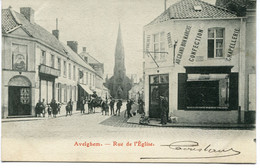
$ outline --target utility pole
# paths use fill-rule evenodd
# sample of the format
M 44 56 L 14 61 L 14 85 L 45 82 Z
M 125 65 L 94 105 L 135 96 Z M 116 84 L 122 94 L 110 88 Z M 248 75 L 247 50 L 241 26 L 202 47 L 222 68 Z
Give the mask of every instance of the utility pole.
M 56 18 L 56 30 L 58 30 L 58 18 Z

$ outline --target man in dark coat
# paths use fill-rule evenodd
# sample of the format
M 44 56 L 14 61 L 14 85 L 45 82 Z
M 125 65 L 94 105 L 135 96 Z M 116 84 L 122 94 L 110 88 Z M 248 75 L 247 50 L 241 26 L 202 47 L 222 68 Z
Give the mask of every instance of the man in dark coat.
M 42 112 L 44 118 L 45 116 L 46 110 L 46 106 L 45 99 L 43 99 L 42 104 Z
M 168 105 L 169 107 L 168 102 L 165 97 L 161 96 L 160 97 L 160 104 L 161 118 L 161 124 L 165 125 L 166 123 L 167 125 L 168 113 Z
M 138 109 L 139 107 L 138 112 L 140 114 L 144 113 L 144 101 L 143 100 L 139 98 L 138 103 L 139 106 Z
M 66 116 L 69 115 L 71 116 L 72 115 L 72 111 L 73 105 L 72 99 L 69 99 L 71 100 L 67 103 L 66 110 Z
M 80 103 L 80 107 L 82 115 L 83 114 L 85 113 L 85 107 L 86 101 L 82 96 Z
M 130 113 L 132 106 L 131 108 L 132 104 L 132 101 L 130 100 L 128 100 L 126 105 L 127 115 L 128 118 L 132 117 L 132 114 Z
M 58 103 L 57 105 L 56 100 L 53 99 L 51 103 L 50 102 L 51 109 L 52 107 L 53 117 L 57 117 L 56 116 L 58 112 Z
M 117 106 L 116 113 L 117 116 L 117 112 L 119 117 L 120 116 L 120 112 L 122 104 L 122 101 L 120 100 L 119 99 L 116 105 Z
M 42 102 L 39 100 L 36 105 L 35 107 L 36 117 L 40 116 L 41 115 L 42 107 Z
M 91 96 L 92 97 L 95 99 L 99 96 L 95 93 L 97 92 L 95 90 Z
M 115 102 L 114 99 L 111 99 L 110 104 L 109 103 L 110 107 L 111 115 L 114 115 L 114 106 Z

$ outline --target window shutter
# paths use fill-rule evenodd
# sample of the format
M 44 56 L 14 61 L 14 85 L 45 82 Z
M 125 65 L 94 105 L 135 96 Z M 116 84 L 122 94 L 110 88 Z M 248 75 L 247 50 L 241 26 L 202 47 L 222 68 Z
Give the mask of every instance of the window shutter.
M 237 110 L 238 108 L 238 73 L 231 73 L 230 76 L 230 92 L 229 96 L 230 104 L 230 110 Z
M 185 73 L 179 73 L 178 76 L 178 108 L 179 110 L 183 110 L 186 109 L 186 86 L 187 74 Z

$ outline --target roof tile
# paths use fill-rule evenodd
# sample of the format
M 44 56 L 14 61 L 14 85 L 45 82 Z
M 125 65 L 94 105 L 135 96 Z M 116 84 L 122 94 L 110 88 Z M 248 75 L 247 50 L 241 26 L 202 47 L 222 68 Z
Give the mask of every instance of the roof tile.
M 201 18 L 223 18 L 238 17 L 233 13 L 223 8 L 215 6 L 200 0 L 182 0 L 172 5 L 165 11 L 159 16 L 150 23 L 147 25 L 151 25 L 157 23 L 163 22 L 170 19 L 182 19 Z M 196 10 L 195 11 L 194 6 L 201 6 L 201 10 Z
M 13 16 L 10 10 L 8 9 L 3 9 L 2 12 L 2 32 L 5 33 L 6 33 L 14 29 L 20 25 L 15 21 L 15 19 L 13 17 Z

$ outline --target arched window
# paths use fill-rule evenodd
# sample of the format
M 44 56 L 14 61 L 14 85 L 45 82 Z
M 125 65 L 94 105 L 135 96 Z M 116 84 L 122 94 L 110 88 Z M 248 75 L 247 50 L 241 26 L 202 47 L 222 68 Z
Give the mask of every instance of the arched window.
M 223 28 L 209 28 L 208 31 L 208 58 L 223 58 L 224 56 L 224 39 L 225 29 Z

